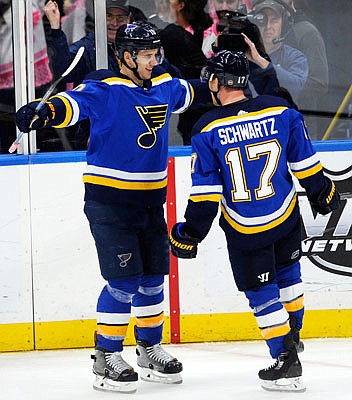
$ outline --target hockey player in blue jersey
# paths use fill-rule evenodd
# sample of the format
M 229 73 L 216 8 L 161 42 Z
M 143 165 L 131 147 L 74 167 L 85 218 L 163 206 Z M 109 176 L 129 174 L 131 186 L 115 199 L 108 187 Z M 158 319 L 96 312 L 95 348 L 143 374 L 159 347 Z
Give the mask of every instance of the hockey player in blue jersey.
M 339 197 L 333 182 L 324 176 L 321 164 L 311 144 L 302 115 L 288 106 L 284 99 L 264 95 L 253 99 L 246 98 L 243 91 L 248 79 L 248 61 L 243 53 L 222 51 L 209 60 L 203 72 L 203 77 L 208 83 L 215 104 L 220 106 L 204 115 L 194 126 L 192 142 L 192 187 L 185 215 L 185 222 L 175 224 L 170 233 L 171 250 L 175 256 L 182 258 L 196 258 L 198 243 L 205 238 L 217 213 L 219 201 L 221 205 L 220 225 L 225 233 L 229 257 L 235 281 L 239 290 L 244 292 L 272 356 L 276 361 L 271 367 L 258 371 L 262 387 L 268 390 L 291 391 L 305 391 L 302 379 L 302 369 L 297 352 L 303 349 L 299 336 L 304 313 L 303 292 L 299 260 L 301 255 L 300 216 L 297 195 L 291 173 L 298 178 L 301 185 L 305 188 L 309 200 L 316 213 L 327 214 L 338 207 Z
M 169 273 L 169 242 L 163 207 L 166 198 L 168 142 L 168 124 L 171 113 L 183 112 L 192 104 L 194 92 L 191 84 L 181 79 L 173 79 L 168 73 L 156 74 L 157 66 L 162 60 L 162 50 L 158 34 L 150 24 L 134 23 L 119 27 L 116 37 L 116 46 L 121 64 L 121 71 L 116 73 L 105 70 L 93 72 L 94 80 L 86 80 L 73 90 L 60 93 L 52 97 L 38 113 L 32 128 L 37 129 L 46 126 L 64 127 L 73 125 L 82 119 L 89 118 L 91 126 L 90 140 L 87 155 L 87 169 L 83 177 L 85 188 L 85 210 L 95 242 L 102 276 L 107 282 L 100 295 L 97 304 L 97 329 L 93 371 L 96 375 L 95 388 L 101 390 L 128 392 L 136 390 L 137 373 L 122 357 L 123 343 L 130 320 L 131 306 L 136 319 L 135 334 L 137 342 L 137 361 L 142 379 L 154 382 L 169 383 L 181 383 L 182 364 L 161 347 L 164 313 L 164 276 Z M 19 130 L 29 132 L 38 100 L 19 108 L 16 117 Z

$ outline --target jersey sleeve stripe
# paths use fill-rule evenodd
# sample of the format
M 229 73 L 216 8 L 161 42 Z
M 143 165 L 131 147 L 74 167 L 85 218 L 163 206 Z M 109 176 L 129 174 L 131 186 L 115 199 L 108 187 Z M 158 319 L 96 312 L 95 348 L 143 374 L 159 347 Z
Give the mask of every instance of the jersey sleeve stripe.
M 303 170 L 319 163 L 320 161 L 317 154 L 315 154 L 303 160 L 298 162 L 293 162 L 289 163 L 289 167 L 290 167 L 292 171 L 298 171 Z
M 199 185 L 197 186 L 192 186 L 191 191 L 191 195 L 194 195 L 208 193 L 217 193 L 222 194 L 222 185 Z
M 218 194 L 214 194 L 208 193 L 210 194 L 191 195 L 189 198 L 191 201 L 196 202 L 209 201 L 219 203 L 221 199 L 222 195 Z
M 303 179 L 311 176 L 322 170 L 323 168 L 322 164 L 319 162 L 318 164 L 311 168 L 307 169 L 303 171 L 292 171 L 294 175 L 297 179 Z
M 184 105 L 178 109 L 172 112 L 175 114 L 178 114 L 183 112 L 192 104 L 194 96 L 194 91 L 192 86 L 186 81 L 182 79 L 179 79 L 180 83 L 186 88 L 186 94 L 185 98 Z
M 76 101 L 70 96 L 66 93 L 62 92 L 55 96 L 52 97 L 54 98 L 58 98 L 62 100 L 65 106 L 66 110 L 66 117 L 64 121 L 60 124 L 54 127 L 59 128 L 69 126 L 76 124 L 79 118 L 79 114 L 80 114 L 78 105 Z

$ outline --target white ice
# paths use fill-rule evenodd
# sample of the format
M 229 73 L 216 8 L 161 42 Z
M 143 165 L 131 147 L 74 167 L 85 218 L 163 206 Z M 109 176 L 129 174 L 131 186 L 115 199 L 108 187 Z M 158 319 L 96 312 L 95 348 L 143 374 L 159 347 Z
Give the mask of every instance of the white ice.
M 305 341 L 305 352 L 300 355 L 303 367 L 303 378 L 308 390 L 304 393 L 277 393 L 264 391 L 259 384 L 257 373 L 259 369 L 269 366 L 273 362 L 269 356 L 264 342 L 234 342 L 167 345 L 166 350 L 180 359 L 184 366 L 183 376 L 184 382 L 179 385 L 164 385 L 139 381 L 137 392 L 133 394 L 109 393 L 92 390 L 93 375 L 91 371 L 92 362 L 90 358 L 93 349 L 85 349 L 4 353 L 0 354 L 1 400 L 98 400 L 127 399 L 201 400 L 205 399 L 220 400 L 262 400 L 273 399 L 284 400 L 288 399 L 317 400 L 350 400 L 352 396 L 352 339 L 315 339 Z M 132 365 L 136 367 L 135 348 L 129 345 L 124 351 L 124 358 Z

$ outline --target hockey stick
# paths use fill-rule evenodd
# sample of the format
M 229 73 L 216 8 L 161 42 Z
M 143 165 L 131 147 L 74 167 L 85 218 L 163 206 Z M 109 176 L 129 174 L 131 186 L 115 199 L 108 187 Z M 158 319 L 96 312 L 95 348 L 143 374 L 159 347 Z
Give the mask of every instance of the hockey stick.
M 80 60 L 84 52 L 85 49 L 82 45 L 79 49 L 70 65 L 57 80 L 54 81 L 48 89 L 41 100 L 38 104 L 35 109 L 36 114 L 43 106 L 51 95 L 56 86 L 60 83 L 62 79 L 70 73 L 76 66 Z M 18 147 L 23 136 L 24 132 L 20 132 L 16 139 L 12 144 L 8 151 L 12 153 L 17 150 Z M 30 128 L 32 128 L 34 122 L 39 118 L 38 115 L 35 115 L 32 120 L 30 124 Z

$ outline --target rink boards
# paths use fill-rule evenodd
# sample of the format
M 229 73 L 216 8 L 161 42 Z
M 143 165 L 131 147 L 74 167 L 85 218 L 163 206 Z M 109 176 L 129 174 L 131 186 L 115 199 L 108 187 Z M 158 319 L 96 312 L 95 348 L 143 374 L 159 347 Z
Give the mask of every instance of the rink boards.
M 1 212 L 0 217 L 0 351 L 86 347 L 93 346 L 96 300 L 104 283 L 100 276 L 95 248 L 83 210 L 83 191 L 82 174 L 85 169 L 85 155 L 82 151 L 21 156 L 0 155 Z M 244 295 L 236 290 L 230 268 L 223 234 L 215 220 L 208 237 L 199 245 L 199 255 L 196 260 L 178 260 L 171 257 L 171 272 L 166 284 L 166 317 L 164 341 L 170 343 L 260 339 L 260 335 Z M 343 200 L 341 209 L 332 216 L 314 216 L 303 192 L 299 194 L 304 229 L 302 272 L 304 282 L 306 314 L 302 337 L 352 337 L 352 245 L 351 241 L 352 199 Z M 169 169 L 169 186 L 166 213 L 169 225 L 183 218 L 191 183 L 189 171 L 190 163 L 190 148 L 170 148 Z M 324 166 L 342 186 L 352 188 L 352 142 L 321 142 L 315 145 Z M 126 344 L 133 343 L 132 329 L 129 329 Z

